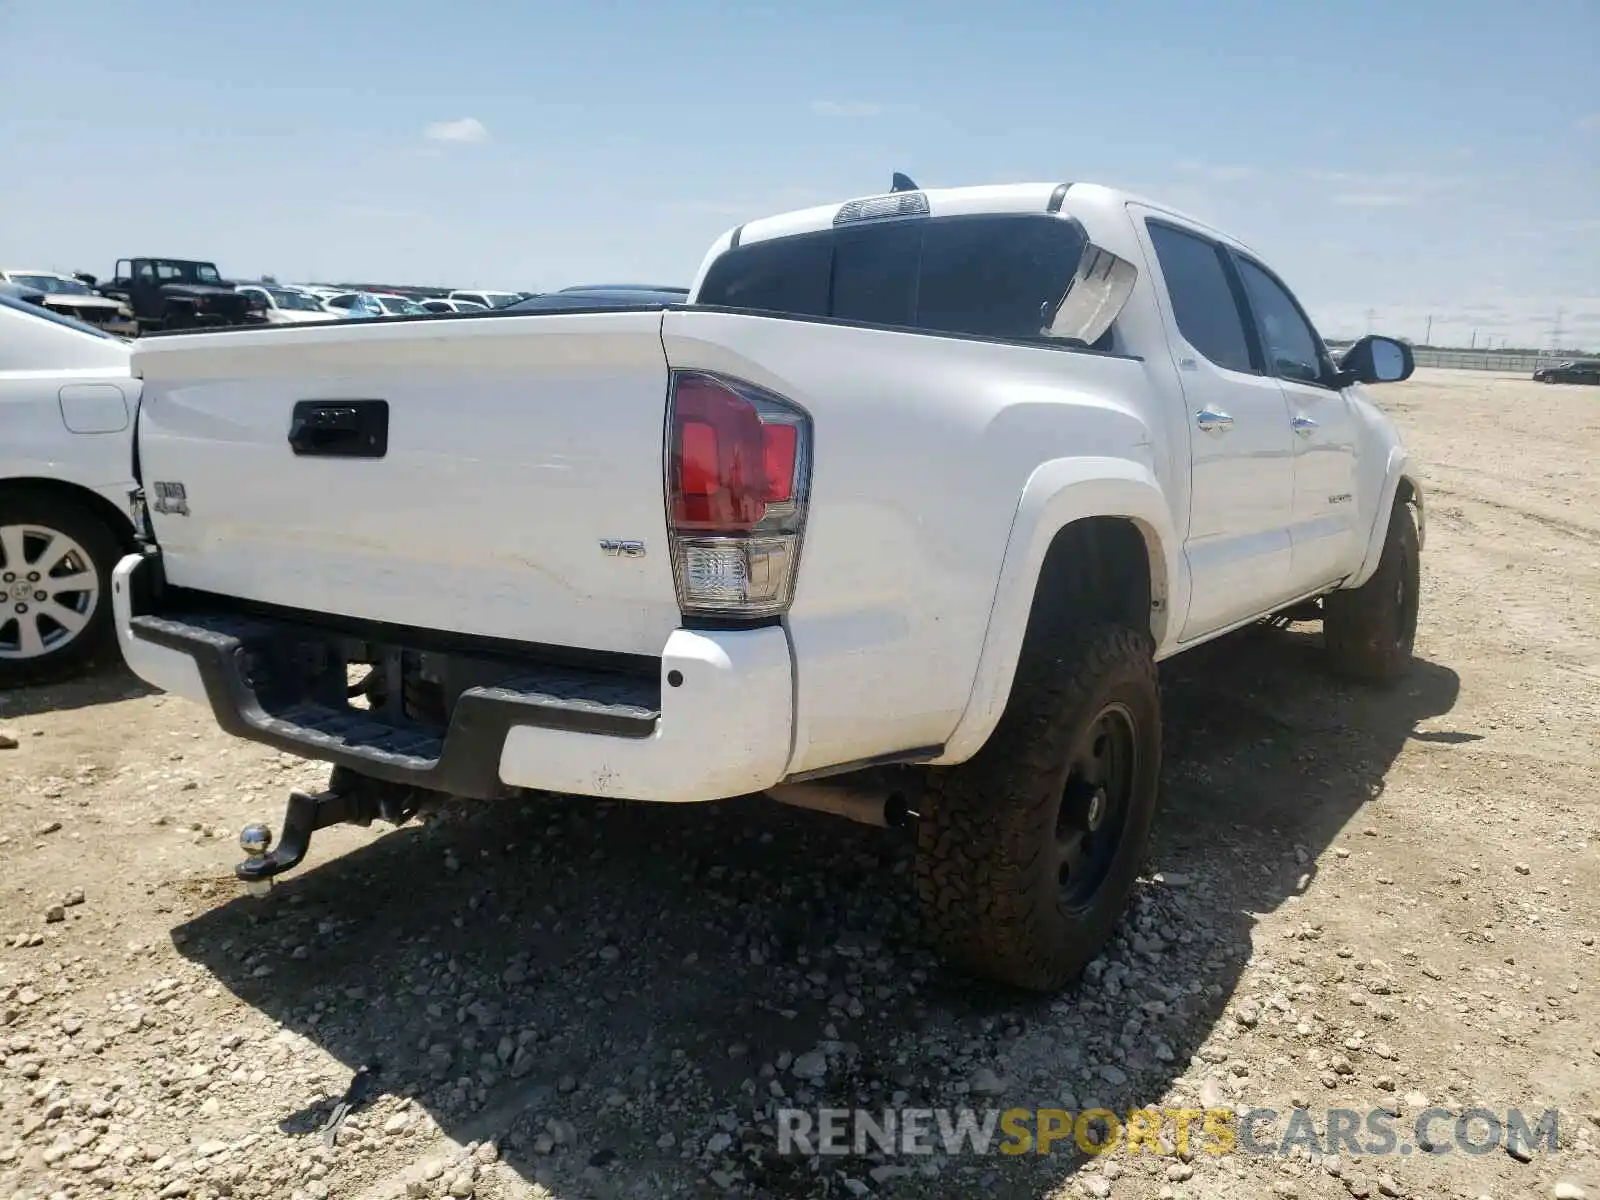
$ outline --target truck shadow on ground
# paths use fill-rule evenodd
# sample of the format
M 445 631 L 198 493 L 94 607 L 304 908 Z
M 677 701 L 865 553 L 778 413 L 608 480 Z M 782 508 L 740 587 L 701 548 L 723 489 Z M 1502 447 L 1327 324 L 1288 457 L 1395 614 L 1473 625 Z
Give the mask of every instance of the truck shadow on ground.
M 923 1194 L 1033 1196 L 1084 1164 L 1065 1142 L 1051 1156 L 780 1156 L 771 1107 L 1132 1107 L 1159 1102 L 1208 1039 L 1249 958 L 1254 918 L 1302 891 L 1320 856 L 1380 796 L 1389 766 L 1421 723 L 1451 711 L 1460 687 L 1454 671 L 1426 661 L 1393 690 L 1363 690 L 1331 681 L 1315 633 L 1257 628 L 1186 655 L 1166 668 L 1167 746 L 1163 805 L 1150 860 L 1169 880 L 1144 884 L 1122 932 L 1086 982 L 1051 1000 L 1006 993 L 950 975 L 920 943 L 909 881 L 909 838 L 755 800 L 688 808 L 559 800 L 468 807 L 307 870 L 264 904 L 240 898 L 203 913 L 173 932 L 180 949 L 240 998 L 350 1067 L 381 1059 L 383 1089 L 407 1097 L 458 1142 L 495 1138 L 503 1171 L 567 1196 Z M 313 1129 L 337 1098 L 337 1091 L 283 1117 L 285 1138 Z M 383 1138 L 378 1118 L 358 1136 Z

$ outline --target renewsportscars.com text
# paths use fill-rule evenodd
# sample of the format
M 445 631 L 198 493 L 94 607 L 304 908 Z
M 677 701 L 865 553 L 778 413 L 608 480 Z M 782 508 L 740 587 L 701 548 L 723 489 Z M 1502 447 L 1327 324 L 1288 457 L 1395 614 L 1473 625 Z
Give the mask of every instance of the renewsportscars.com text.
M 1559 1114 L 1549 1109 L 1532 1118 L 1519 1110 L 1428 1108 L 1404 1123 L 1389 1109 L 1327 1108 L 1315 1116 L 1311 1110 L 1255 1108 L 1242 1113 L 1220 1108 L 1142 1108 L 1119 1114 L 1106 1109 L 1073 1110 L 1057 1109 L 780 1109 L 777 1114 L 778 1152 L 791 1155 L 989 1155 L 1045 1154 L 1074 1148 L 1089 1154 L 1125 1153 L 1287 1156 L 1298 1147 L 1318 1154 L 1366 1157 L 1400 1154 L 1486 1154 L 1502 1149 L 1557 1151 Z

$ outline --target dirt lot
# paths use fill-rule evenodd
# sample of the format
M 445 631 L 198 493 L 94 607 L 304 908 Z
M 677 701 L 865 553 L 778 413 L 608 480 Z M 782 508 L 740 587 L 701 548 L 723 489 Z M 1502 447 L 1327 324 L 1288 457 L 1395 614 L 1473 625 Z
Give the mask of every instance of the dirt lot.
M 308 863 L 265 904 L 241 896 L 231 876 L 237 830 L 251 817 L 277 822 L 289 786 L 321 786 L 321 770 L 221 736 L 204 713 L 119 674 L 1 699 L 0 839 L 0 1197 L 650 1197 L 664 1194 L 770 1196 L 1453 1197 L 1600 1196 L 1600 391 L 1438 371 L 1386 392 L 1429 483 L 1422 625 L 1415 674 L 1389 693 L 1332 683 L 1320 666 L 1317 626 L 1250 630 L 1164 667 L 1169 719 L 1164 801 L 1147 875 L 1122 933 L 1081 985 L 1051 1002 L 997 993 L 945 973 L 917 940 L 904 837 L 753 802 L 687 809 L 565 801 L 474 807 L 400 831 L 340 829 L 319 835 Z M 1309 1130 L 1292 1154 L 1084 1154 L 1064 1139 L 1049 1154 L 780 1156 L 773 1121 L 778 1107 L 946 1107 L 1266 1107 L 1280 1115 L 1253 1128 L 1258 1144 Z M 1465 1152 L 1447 1116 L 1431 1125 L 1446 1154 L 1413 1148 L 1416 1115 L 1430 1107 L 1559 1114 L 1555 1150 Z M 1391 1111 L 1398 1144 L 1388 1156 L 1325 1155 L 1331 1108 L 1355 1109 L 1363 1123 Z M 360 1064 L 382 1067 L 331 1149 L 317 1132 Z

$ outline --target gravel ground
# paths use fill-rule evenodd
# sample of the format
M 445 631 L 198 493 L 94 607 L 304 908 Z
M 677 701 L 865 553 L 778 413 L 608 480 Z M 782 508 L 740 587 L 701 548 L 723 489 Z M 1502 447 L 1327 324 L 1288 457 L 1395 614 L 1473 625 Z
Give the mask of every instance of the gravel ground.
M 1321 667 L 1317 626 L 1254 629 L 1165 665 L 1169 743 L 1162 808 L 1145 878 L 1120 935 L 1079 985 L 1051 1001 L 1000 993 L 945 972 L 918 940 L 905 837 L 751 800 L 688 809 L 561 800 L 462 807 L 397 831 L 340 829 L 318 834 L 308 863 L 265 903 L 242 896 L 231 876 L 237 830 L 252 817 L 278 822 L 288 787 L 320 787 L 323 770 L 222 736 L 197 707 L 149 692 L 124 673 L 0 697 L 0 1197 L 354 1197 L 958 1197 L 1600 1197 L 1600 797 L 1600 392 L 1464 373 L 1431 372 L 1382 394 L 1424 465 L 1430 512 L 1417 669 L 1385 693 L 1336 684 Z M 1281 1134 L 1300 1105 L 1318 1138 L 1333 1107 L 1397 1113 L 1401 1144 L 1421 1109 L 1558 1111 L 1557 1148 L 1376 1156 L 1137 1153 L 1018 1155 L 779 1155 L 774 1120 L 779 1107 L 1190 1107 L 1278 1109 Z M 319 1132 L 361 1065 L 371 1081 L 331 1147 Z

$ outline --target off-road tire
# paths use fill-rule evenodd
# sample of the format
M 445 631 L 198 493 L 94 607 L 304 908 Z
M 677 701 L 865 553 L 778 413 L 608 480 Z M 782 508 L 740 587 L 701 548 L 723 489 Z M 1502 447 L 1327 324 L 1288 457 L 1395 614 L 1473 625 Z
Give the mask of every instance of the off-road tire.
M 1412 663 L 1420 593 L 1420 555 L 1416 525 L 1409 504 L 1395 500 L 1379 564 L 1373 575 L 1359 588 L 1335 591 L 1324 598 L 1324 640 L 1332 667 L 1341 674 L 1364 683 L 1389 683 L 1406 674 Z
M 98 594 L 88 623 L 74 637 L 34 658 L 0 658 L 0 689 L 57 681 L 80 673 L 116 654 L 111 574 L 124 549 L 116 534 L 96 514 L 74 501 L 23 489 L 0 488 L 0 526 L 37 526 L 64 534 L 83 548 L 98 579 Z
M 1012 696 L 998 727 L 976 757 L 934 775 L 918 821 L 915 880 L 924 921 L 937 947 L 957 968 L 1030 991 L 1053 992 L 1075 979 L 1109 939 L 1124 912 L 1144 851 L 1157 800 L 1161 740 L 1159 687 L 1150 636 L 1128 627 L 1100 625 L 1065 633 L 1054 647 L 1026 647 Z M 1103 880 L 1090 895 L 1070 904 L 1059 875 L 1056 854 L 1057 824 L 1074 754 L 1108 707 L 1125 711 L 1131 723 L 1132 767 L 1121 824 L 1109 848 Z

